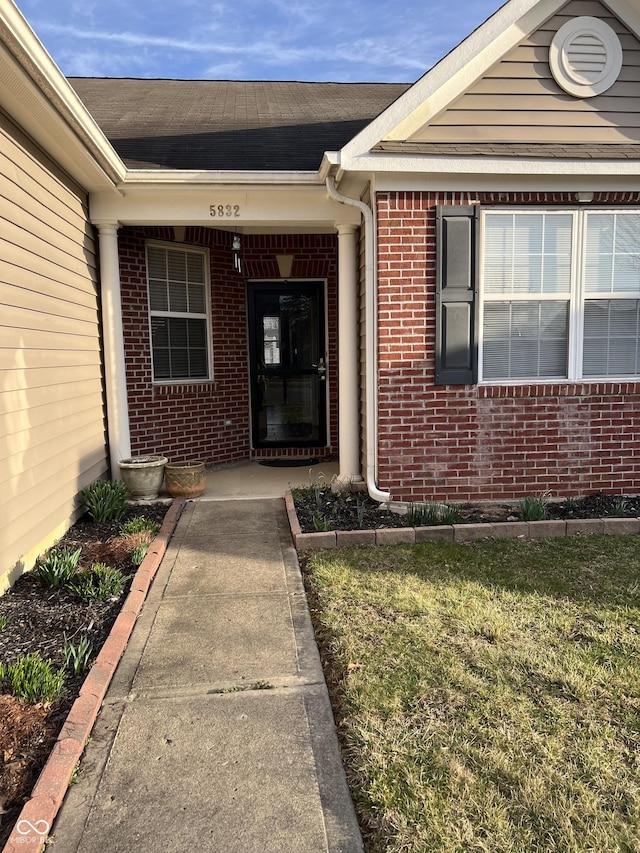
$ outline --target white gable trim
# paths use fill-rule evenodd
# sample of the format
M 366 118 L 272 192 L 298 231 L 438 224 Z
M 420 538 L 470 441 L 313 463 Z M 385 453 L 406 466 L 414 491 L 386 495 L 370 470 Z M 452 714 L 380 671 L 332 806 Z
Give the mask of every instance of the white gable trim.
M 404 140 L 446 109 L 488 70 L 566 4 L 567 0 L 510 0 L 506 4 L 421 78 L 404 94 L 342 148 L 339 156 L 341 168 L 347 170 L 364 168 L 361 159 L 381 140 Z M 607 6 L 636 34 L 640 34 L 640 11 L 632 6 L 632 0 L 605 0 Z

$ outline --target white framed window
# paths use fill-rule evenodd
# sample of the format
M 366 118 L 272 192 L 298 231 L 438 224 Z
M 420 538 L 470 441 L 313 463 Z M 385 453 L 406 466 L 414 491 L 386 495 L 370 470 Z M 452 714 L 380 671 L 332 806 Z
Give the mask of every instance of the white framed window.
M 211 379 L 211 330 L 208 270 L 208 255 L 206 250 L 150 243 L 146 246 L 148 290 L 153 370 L 154 382 L 199 381 Z
M 634 377 L 640 374 L 640 210 L 516 210 L 484 210 L 482 221 L 480 381 L 546 381 Z

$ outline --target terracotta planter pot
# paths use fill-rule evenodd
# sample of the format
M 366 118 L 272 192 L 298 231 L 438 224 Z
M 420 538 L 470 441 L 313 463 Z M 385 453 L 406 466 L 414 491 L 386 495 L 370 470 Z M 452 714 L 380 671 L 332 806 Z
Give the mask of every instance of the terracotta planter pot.
M 168 462 L 167 457 L 156 455 L 134 457 L 118 462 L 123 482 L 124 482 L 132 499 L 137 501 L 152 500 L 158 497 L 158 493 L 162 485 L 165 466 Z
M 170 496 L 175 497 L 195 498 L 200 496 L 206 487 L 206 474 L 204 462 L 181 462 L 179 463 L 168 463 L 165 468 L 165 488 Z

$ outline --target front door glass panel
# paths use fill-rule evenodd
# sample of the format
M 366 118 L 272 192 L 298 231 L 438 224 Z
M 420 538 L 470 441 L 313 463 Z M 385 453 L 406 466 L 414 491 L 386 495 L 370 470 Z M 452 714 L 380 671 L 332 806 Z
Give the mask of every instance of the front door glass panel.
M 249 285 L 250 346 L 252 402 L 252 439 L 255 447 L 284 446 L 320 446 L 326 444 L 326 364 L 324 323 L 324 288 L 321 282 L 299 284 L 253 283 Z

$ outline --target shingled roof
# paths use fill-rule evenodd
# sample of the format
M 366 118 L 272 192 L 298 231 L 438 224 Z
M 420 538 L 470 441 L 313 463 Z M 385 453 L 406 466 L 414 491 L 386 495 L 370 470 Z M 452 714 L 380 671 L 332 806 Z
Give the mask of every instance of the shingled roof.
M 90 78 L 68 78 L 71 84 L 126 165 L 133 169 L 234 170 L 247 171 L 317 171 L 325 151 L 338 150 L 408 88 L 408 84 L 208 81 Z

